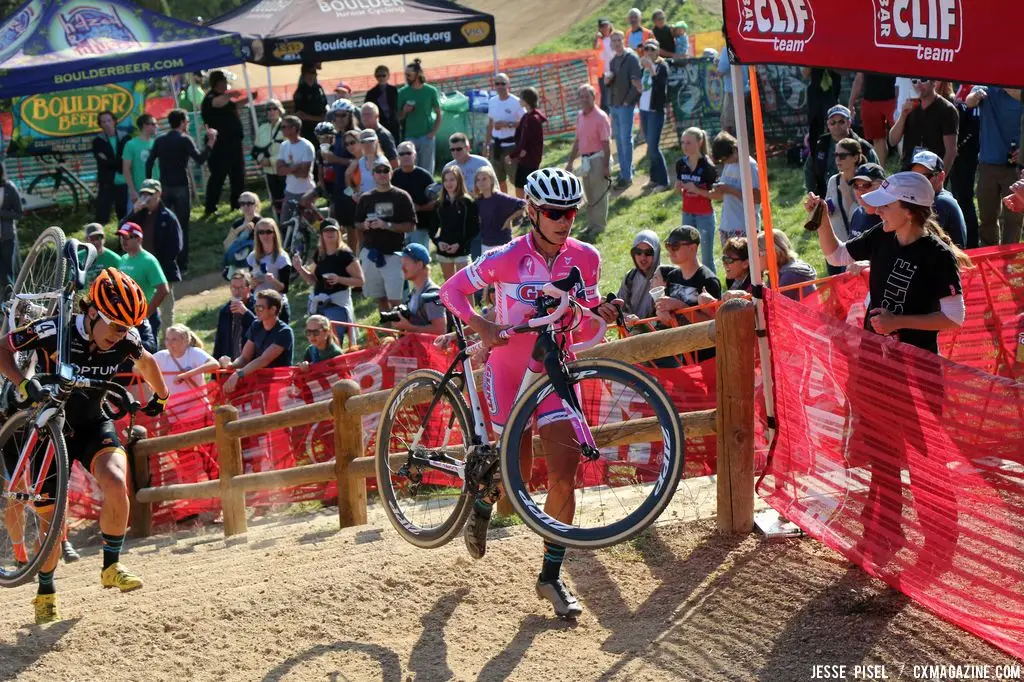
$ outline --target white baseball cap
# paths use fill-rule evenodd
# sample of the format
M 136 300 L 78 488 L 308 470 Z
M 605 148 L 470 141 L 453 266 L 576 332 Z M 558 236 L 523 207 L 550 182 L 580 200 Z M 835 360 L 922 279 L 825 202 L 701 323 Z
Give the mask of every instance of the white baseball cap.
M 883 181 L 879 189 L 867 193 L 862 196 L 862 200 L 867 204 L 873 207 L 884 206 L 901 200 L 912 204 L 931 207 L 935 200 L 935 192 L 929 179 L 921 174 L 913 172 L 901 172 L 892 175 Z

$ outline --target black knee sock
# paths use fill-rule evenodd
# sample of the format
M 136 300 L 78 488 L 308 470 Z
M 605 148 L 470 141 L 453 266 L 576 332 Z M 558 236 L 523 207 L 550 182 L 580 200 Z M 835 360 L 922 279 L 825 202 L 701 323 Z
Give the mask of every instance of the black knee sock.
M 37 574 L 38 578 L 38 587 L 37 594 L 44 595 L 55 594 L 54 571 L 44 572 L 46 571 L 41 571 Z
M 560 570 L 565 556 L 566 547 L 548 542 L 544 542 L 544 555 L 540 577 L 541 581 L 550 581 L 558 578 L 560 574 Z
M 119 555 L 123 546 L 124 540 L 124 535 L 115 536 L 102 533 L 103 545 L 103 568 L 104 570 L 115 563 L 119 562 Z

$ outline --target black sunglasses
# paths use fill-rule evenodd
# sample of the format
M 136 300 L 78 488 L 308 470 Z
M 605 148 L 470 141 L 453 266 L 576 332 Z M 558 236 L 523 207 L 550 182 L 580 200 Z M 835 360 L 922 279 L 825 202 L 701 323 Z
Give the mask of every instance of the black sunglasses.
M 678 242 L 668 243 L 665 244 L 668 249 L 673 250 L 683 246 L 694 245 L 698 243 L 693 241 L 676 241 Z
M 742 258 L 732 257 L 723 255 L 721 259 L 723 263 L 727 265 L 732 264 L 739 261 L 744 261 L 748 259 Z
M 844 160 L 852 157 L 853 155 L 852 153 L 844 152 L 839 152 L 835 154 L 835 158 L 839 160 Z
M 631 253 L 635 256 L 639 256 L 654 257 L 654 251 L 647 249 L 632 249 Z
M 253 201 L 239 201 L 239 206 L 252 206 L 256 205 L 257 202 Z
M 374 174 L 390 174 L 391 170 L 390 168 L 375 168 L 373 171 Z
M 409 156 L 413 155 L 413 151 L 402 151 L 397 154 L 400 156 Z
M 274 230 L 260 230 L 256 232 L 260 235 L 270 235 L 274 234 Z

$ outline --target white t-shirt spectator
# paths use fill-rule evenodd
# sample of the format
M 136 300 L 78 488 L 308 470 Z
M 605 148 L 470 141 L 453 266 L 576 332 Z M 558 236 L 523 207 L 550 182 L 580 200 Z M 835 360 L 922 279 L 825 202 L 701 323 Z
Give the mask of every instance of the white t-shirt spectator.
M 295 142 L 286 140 L 280 145 L 279 159 L 290 165 L 305 163 L 310 163 L 308 174 L 304 177 L 293 175 L 286 176 L 285 191 L 291 194 L 304 194 L 316 188 L 313 179 L 313 165 L 315 158 L 315 151 L 313 145 L 307 140 L 301 137 Z
M 495 139 L 511 142 L 514 138 L 518 122 L 525 112 L 518 97 L 510 95 L 504 100 L 496 95 L 490 98 L 488 105 L 488 118 L 497 123 L 512 123 L 510 127 L 500 129 L 495 127 L 492 134 Z
M 721 215 L 719 226 L 720 231 L 730 233 L 741 233 L 746 231 L 746 225 L 744 215 L 743 200 L 739 197 L 727 193 L 723 196 Z M 741 189 L 739 162 L 724 164 L 718 181 L 736 189 Z M 750 166 L 754 188 L 760 189 L 758 169 L 757 163 L 753 158 L 749 158 Z M 755 213 L 758 226 L 760 221 L 759 205 L 755 203 Z
M 443 170 L 456 165 L 460 168 L 464 177 L 467 192 L 473 193 L 475 186 L 475 178 L 476 174 L 480 169 L 491 165 L 487 159 L 478 155 L 470 154 L 467 160 L 464 164 L 460 164 L 454 159 L 445 165 Z
M 254 253 L 250 253 L 247 258 L 247 263 L 255 274 L 271 274 L 279 281 L 284 281 L 282 274 L 283 271 L 291 269 L 290 261 L 285 253 L 280 253 L 276 255 L 264 255 L 257 264 Z M 265 281 L 254 286 L 254 292 L 258 292 L 263 290 L 272 288 L 270 284 Z
M 194 375 L 184 382 L 179 383 L 175 381 L 176 375 L 200 366 L 214 359 L 211 355 L 204 350 L 197 347 L 189 347 L 180 358 L 174 358 L 168 349 L 163 349 L 153 355 L 163 375 L 171 397 L 206 384 L 206 378 L 204 374 Z
M 610 63 L 615 54 L 612 45 L 611 35 L 601 37 L 601 47 L 599 51 L 600 60 L 601 60 L 602 73 L 606 74 L 610 72 Z

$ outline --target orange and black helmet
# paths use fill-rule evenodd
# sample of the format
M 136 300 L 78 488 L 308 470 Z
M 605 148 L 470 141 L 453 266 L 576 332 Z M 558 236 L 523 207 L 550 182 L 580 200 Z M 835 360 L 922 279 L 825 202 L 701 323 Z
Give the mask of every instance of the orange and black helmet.
M 130 276 L 111 267 L 102 270 L 90 286 L 90 298 L 99 313 L 110 322 L 130 327 L 139 326 L 147 316 L 147 300 L 141 288 Z

